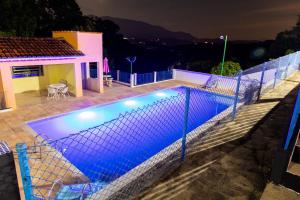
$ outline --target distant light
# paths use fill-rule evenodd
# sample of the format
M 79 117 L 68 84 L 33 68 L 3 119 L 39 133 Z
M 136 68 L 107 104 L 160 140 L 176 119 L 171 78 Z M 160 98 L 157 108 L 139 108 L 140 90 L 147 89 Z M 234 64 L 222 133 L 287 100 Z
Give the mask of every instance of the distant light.
M 84 120 L 89 119 L 94 119 L 96 117 L 96 113 L 91 111 L 84 111 L 86 112 L 82 112 L 79 114 L 79 118 L 82 119 L 86 119 Z
M 156 96 L 163 97 L 168 96 L 166 94 L 162 92 L 158 92 L 157 94 L 156 92 Z
M 127 100 L 129 101 L 125 101 L 124 104 L 127 106 L 132 106 L 137 104 L 137 102 L 133 100 Z
M 222 36 L 221 34 L 220 39 L 223 40 L 224 38 L 223 34 Z

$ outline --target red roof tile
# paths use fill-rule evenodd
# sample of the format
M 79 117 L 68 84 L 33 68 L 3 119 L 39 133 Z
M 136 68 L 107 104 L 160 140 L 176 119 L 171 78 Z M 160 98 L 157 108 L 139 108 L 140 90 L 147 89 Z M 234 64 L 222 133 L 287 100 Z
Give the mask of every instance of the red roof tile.
M 20 58 L 43 57 L 56 57 L 79 56 L 85 55 L 80 51 L 76 50 L 68 43 L 64 39 L 60 38 L 35 38 L 13 37 L 0 37 L 0 59 L 7 58 Z

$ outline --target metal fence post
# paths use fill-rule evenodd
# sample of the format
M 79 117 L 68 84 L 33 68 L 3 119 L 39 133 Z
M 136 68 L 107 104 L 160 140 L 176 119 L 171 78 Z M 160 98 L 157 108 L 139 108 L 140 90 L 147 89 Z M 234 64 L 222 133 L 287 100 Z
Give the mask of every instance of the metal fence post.
M 120 79 L 120 70 L 117 70 L 117 81 L 121 80 Z
M 32 182 L 31 180 L 29 162 L 28 164 L 27 146 L 25 143 L 20 143 L 16 145 L 16 148 L 18 156 L 19 163 L 22 179 L 23 188 L 25 195 L 25 199 L 28 200 L 33 200 Z
M 281 64 L 281 58 L 280 56 L 279 61 L 278 66 L 277 66 L 274 79 L 273 88 L 274 89 L 276 85 L 278 73 L 279 73 L 279 69 Z
M 239 95 L 239 92 L 241 80 L 242 72 L 240 71 L 238 75 L 237 84 L 235 94 L 233 109 L 232 116 L 232 120 L 234 120 L 236 116 L 237 108 L 238 99 Z
M 185 106 L 184 117 L 184 123 L 182 139 L 182 145 L 181 160 L 184 161 L 185 159 L 186 143 L 186 137 L 188 126 L 188 116 L 189 112 L 190 98 L 190 88 L 187 87 L 186 90 Z
M 157 81 L 157 73 L 158 72 L 154 71 L 154 83 L 158 82 Z
M 299 70 L 299 63 L 297 63 L 298 58 L 299 54 L 299 51 L 297 51 L 295 56 L 294 65 L 297 65 L 297 70 Z
M 296 65 L 297 63 L 296 64 L 297 60 L 297 59 L 299 51 L 298 51 L 294 54 L 297 54 L 295 56 L 294 63 L 292 64 Z
M 291 61 L 291 57 L 293 57 L 291 55 L 293 54 L 290 54 L 288 60 L 288 64 L 286 66 L 284 74 L 285 74 L 284 79 L 288 78 L 287 77 L 288 69 L 290 65 Z
M 134 84 L 136 87 L 137 83 L 137 73 L 134 73 Z
M 134 79 L 134 74 L 130 74 L 130 87 L 134 87 L 135 77 Z
M 292 117 L 288 131 L 288 132 L 285 143 L 284 148 L 284 150 L 287 150 L 291 139 L 293 135 L 295 126 L 296 126 L 297 121 L 299 117 L 300 109 L 300 88 L 298 89 L 297 98 L 294 106 L 294 110 L 292 116 Z
M 258 94 L 257 101 L 260 100 L 261 92 L 262 94 L 263 83 L 264 77 L 266 66 L 266 61 L 263 66 L 263 68 L 261 76 L 259 89 Z
M 172 69 L 172 79 L 176 79 L 176 69 Z

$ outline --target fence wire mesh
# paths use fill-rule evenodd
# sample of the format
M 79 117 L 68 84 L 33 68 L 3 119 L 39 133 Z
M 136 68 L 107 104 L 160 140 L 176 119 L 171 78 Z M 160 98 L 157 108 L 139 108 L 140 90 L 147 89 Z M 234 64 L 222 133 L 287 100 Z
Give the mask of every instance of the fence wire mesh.
M 181 87 L 173 88 L 175 94 L 120 114 L 114 119 L 63 138 L 53 140 L 42 135 L 37 137 L 36 144 L 25 149 L 18 150 L 19 157 L 25 154 L 28 155 L 27 164 L 30 170 L 27 175 L 22 175 L 23 183 L 27 181 L 32 192 L 31 199 L 128 199 L 133 198 L 146 187 L 150 185 L 179 166 L 182 162 L 186 147 L 189 148 L 207 134 L 209 130 L 224 121 L 231 120 L 238 108 L 242 105 L 257 100 L 260 94 L 280 83 L 283 79 L 287 78 L 298 69 L 299 63 L 298 52 L 290 55 L 259 65 L 244 71 L 233 77 L 227 77 L 212 75 L 204 86 L 192 87 Z M 164 72 L 157 75 L 162 79 L 171 75 Z M 24 161 L 19 166 L 24 167 Z

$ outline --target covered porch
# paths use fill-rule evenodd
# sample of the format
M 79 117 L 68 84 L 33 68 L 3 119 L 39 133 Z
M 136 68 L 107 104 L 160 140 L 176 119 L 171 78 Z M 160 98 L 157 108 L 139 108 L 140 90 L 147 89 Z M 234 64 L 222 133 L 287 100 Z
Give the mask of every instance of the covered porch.
M 111 88 L 104 85 L 105 95 L 101 94 L 98 92 L 92 90 L 86 89 L 83 88 L 82 92 L 82 96 L 80 98 L 76 98 L 74 94 L 73 93 L 65 98 L 63 97 L 56 99 L 48 98 L 48 93 L 47 89 L 34 91 L 34 90 L 29 91 L 25 91 L 21 93 L 17 93 L 15 94 L 16 104 L 17 108 L 23 108 L 30 107 L 36 105 L 46 105 L 55 104 L 60 106 L 63 104 L 72 102 L 83 101 L 90 101 L 90 99 L 96 100 L 97 98 L 97 103 L 104 99 L 104 100 L 110 98 L 114 100 L 115 96 L 111 94 L 116 94 L 125 93 L 126 95 L 126 91 L 129 89 L 127 86 L 121 85 L 123 84 L 114 83 Z M 88 103 L 85 107 L 93 104 Z
M 83 94 L 83 90 L 90 90 L 99 93 L 103 93 L 103 75 L 102 42 L 102 33 L 75 32 L 69 31 L 63 31 L 59 32 L 53 32 L 53 38 L 32 38 L 0 37 L 0 47 L 2 50 L 0 53 L 0 110 L 10 108 L 14 110 L 22 99 L 27 99 L 26 101 L 37 102 L 42 102 L 47 99 L 49 88 L 60 85 L 60 88 L 56 87 L 54 92 L 58 91 L 58 94 L 64 94 L 61 89 L 67 90 L 68 94 L 73 97 L 81 97 Z M 94 76 L 90 76 L 92 71 Z M 30 95 L 33 99 L 29 99 Z
M 25 102 L 38 103 L 49 100 L 48 95 L 48 89 L 49 85 L 58 83 L 62 81 L 65 81 L 70 96 L 75 97 L 79 97 L 83 96 L 83 89 L 95 91 L 99 93 L 103 91 L 103 82 L 101 79 L 103 73 L 100 67 L 97 67 L 98 69 L 99 78 L 92 78 L 84 76 L 89 68 L 84 67 L 89 63 L 81 62 L 80 58 L 71 58 L 69 59 L 65 59 L 38 61 L 26 61 L 2 64 L 0 70 L 1 87 L 0 91 L 2 91 L 2 107 L 11 108 L 15 108 Z

